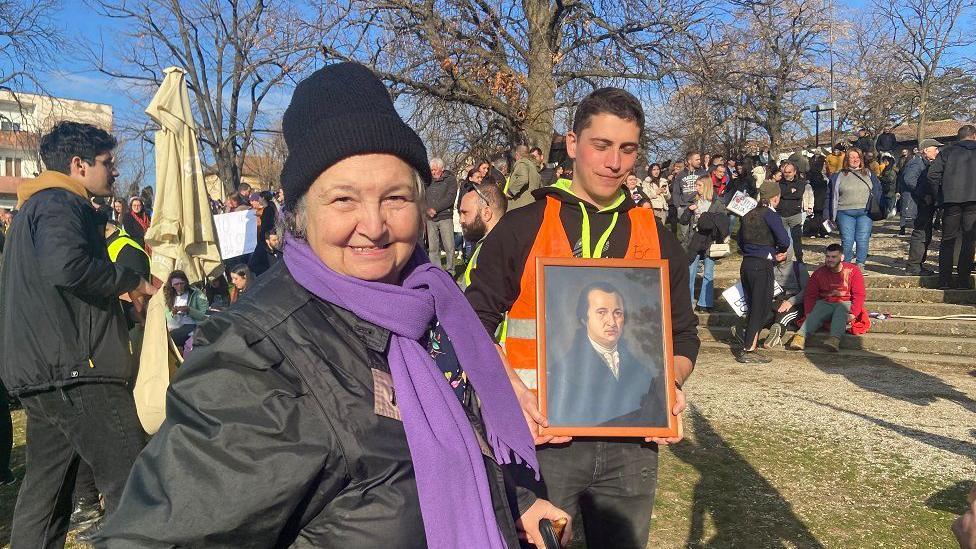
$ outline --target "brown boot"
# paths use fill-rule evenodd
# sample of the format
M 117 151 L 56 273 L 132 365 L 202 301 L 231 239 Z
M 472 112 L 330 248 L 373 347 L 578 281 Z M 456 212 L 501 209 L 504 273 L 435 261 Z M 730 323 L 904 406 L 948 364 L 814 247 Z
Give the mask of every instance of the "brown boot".
M 793 337 L 787 346 L 788 350 L 800 351 L 804 350 L 805 346 L 805 337 L 798 334 L 793 336 Z
M 836 337 L 831 336 L 824 339 L 824 346 L 828 349 L 833 352 L 839 352 L 840 348 L 840 339 Z

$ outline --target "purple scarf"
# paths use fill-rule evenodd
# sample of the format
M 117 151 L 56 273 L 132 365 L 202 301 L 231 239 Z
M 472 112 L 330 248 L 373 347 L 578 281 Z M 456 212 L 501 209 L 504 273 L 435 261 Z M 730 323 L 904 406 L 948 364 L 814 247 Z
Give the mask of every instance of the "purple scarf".
M 506 545 L 496 521 L 485 466 L 478 441 L 464 409 L 443 374 L 421 343 L 435 317 L 449 336 L 464 372 L 480 398 L 487 439 L 498 463 L 523 462 L 538 472 L 535 449 L 523 415 L 492 340 L 449 274 L 431 264 L 425 254 L 417 250 L 405 268 L 401 285 L 365 281 L 336 273 L 323 264 L 306 242 L 287 235 L 283 259 L 295 281 L 317 297 L 354 313 L 361 319 L 391 331 L 392 335 L 387 355 L 415 473 L 427 544 L 431 548 L 476 547 L 504 549 Z

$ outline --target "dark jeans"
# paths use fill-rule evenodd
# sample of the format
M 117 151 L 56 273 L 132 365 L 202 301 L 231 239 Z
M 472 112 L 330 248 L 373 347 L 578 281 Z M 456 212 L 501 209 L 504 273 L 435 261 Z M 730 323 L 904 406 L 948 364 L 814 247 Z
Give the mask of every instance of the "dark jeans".
M 765 258 L 745 256 L 740 266 L 740 275 L 745 297 L 748 307 L 746 329 L 743 339 L 743 349 L 753 349 L 756 337 L 762 329 L 768 325 L 773 314 L 772 309 L 774 286 L 773 261 Z
M 581 512 L 587 546 L 593 548 L 643 548 L 647 545 L 657 480 L 658 452 L 656 445 L 635 441 L 613 440 L 585 440 L 577 439 L 567 444 L 541 446 L 537 453 L 549 501 L 572 516 Z
M 942 233 L 939 262 L 939 274 L 940 282 L 947 284 L 951 282 L 953 271 L 953 253 L 957 240 L 961 240 L 961 244 L 958 262 L 956 266 L 959 280 L 968 284 L 973 269 L 974 257 L 976 250 L 976 202 L 948 203 L 944 205 Z
M 15 507 L 11 535 L 11 548 L 61 548 L 64 544 L 72 508 L 72 497 L 79 463 L 83 460 L 91 466 L 97 484 L 105 498 L 106 514 L 111 514 L 117 507 L 131 467 L 145 443 L 145 435 L 138 420 L 131 391 L 122 385 L 99 383 L 91 383 L 21 397 L 27 418 L 26 472 Z
M 917 204 L 917 212 L 913 224 L 913 229 L 910 236 L 907 265 L 906 270 L 913 273 L 920 271 L 927 258 L 927 251 L 932 239 L 935 209 L 934 205 L 919 201 Z
M 6 390 L 2 383 L 0 383 L 0 482 L 12 479 L 12 473 L 10 469 L 10 462 L 13 443 L 13 436 L 12 423 L 9 402 Z

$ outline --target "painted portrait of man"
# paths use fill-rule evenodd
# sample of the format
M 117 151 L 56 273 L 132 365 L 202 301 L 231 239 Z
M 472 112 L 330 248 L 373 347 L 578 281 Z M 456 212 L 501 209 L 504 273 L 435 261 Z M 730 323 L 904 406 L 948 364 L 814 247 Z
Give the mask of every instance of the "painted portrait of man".
M 616 286 L 605 282 L 594 282 L 585 286 L 579 294 L 575 315 L 576 327 L 569 351 L 547 369 L 548 386 L 547 390 L 548 416 L 551 424 L 565 426 L 632 426 L 663 425 L 667 423 L 663 372 L 653 372 L 649 364 L 642 363 L 629 348 L 624 336 L 628 327 L 628 311 L 624 295 Z

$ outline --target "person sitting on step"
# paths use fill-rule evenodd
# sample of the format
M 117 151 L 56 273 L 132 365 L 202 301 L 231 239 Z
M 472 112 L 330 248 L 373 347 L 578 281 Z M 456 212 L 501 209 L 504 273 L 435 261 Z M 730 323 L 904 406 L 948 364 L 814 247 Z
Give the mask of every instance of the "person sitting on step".
M 824 265 L 816 270 L 808 281 L 804 294 L 805 320 L 787 347 L 791 350 L 804 350 L 806 335 L 819 329 L 826 321 L 830 320 L 830 336 L 824 341 L 824 345 L 833 352 L 839 351 L 841 337 L 849 325 L 862 314 L 866 294 L 863 275 L 860 269 L 854 264 L 844 262 L 841 244 L 834 243 L 826 247 Z

